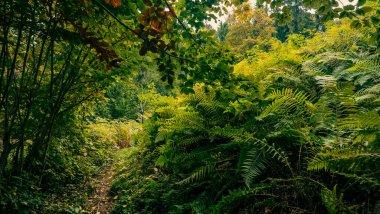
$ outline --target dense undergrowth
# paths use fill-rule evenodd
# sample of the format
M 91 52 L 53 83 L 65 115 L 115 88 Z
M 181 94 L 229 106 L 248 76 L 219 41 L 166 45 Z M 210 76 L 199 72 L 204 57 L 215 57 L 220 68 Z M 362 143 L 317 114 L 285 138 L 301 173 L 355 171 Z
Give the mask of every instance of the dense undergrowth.
M 46 166 L 43 176 L 38 176 L 32 177 L 26 173 L 20 176 L 10 176 L 11 183 L 2 183 L 0 187 L 1 195 L 0 211 L 7 213 L 28 213 L 32 212 L 43 213 L 87 213 L 88 211 L 86 206 L 88 199 L 94 192 L 94 184 L 96 177 L 105 166 L 112 164 L 115 160 L 115 154 L 118 149 L 127 146 L 128 143 L 129 127 L 122 123 L 102 121 L 87 124 L 77 125 L 70 127 L 66 127 L 66 136 L 53 140 L 47 156 Z
M 111 213 L 217 213 L 380 213 L 380 4 L 380 0 L 337 1 L 285 0 L 232 1 L 210 0 L 203 1 L 165 0 L 1 0 L 0 8 L 0 213 L 86 213 L 106 211 L 115 203 Z M 229 15 L 216 30 L 211 26 L 218 16 Z M 101 200 L 93 196 L 100 192 Z M 108 196 L 109 183 L 113 182 Z
M 365 32 L 352 30 L 346 21 L 332 23 L 326 32 L 317 34 L 314 38 L 308 39 L 295 35 L 285 43 L 272 40 L 269 52 L 254 48 L 250 53 L 251 57 L 236 65 L 232 85 L 211 87 L 200 84 L 195 89 L 195 94 L 178 96 L 175 101 L 168 103 L 162 102 L 150 119 L 143 123 L 143 131 L 134 134 L 130 148 L 124 152 L 125 162 L 120 168 L 112 189 L 112 194 L 119 196 L 112 213 L 372 213 L 379 211 L 380 159 L 379 133 L 380 129 L 379 101 L 379 56 L 375 47 L 369 45 Z

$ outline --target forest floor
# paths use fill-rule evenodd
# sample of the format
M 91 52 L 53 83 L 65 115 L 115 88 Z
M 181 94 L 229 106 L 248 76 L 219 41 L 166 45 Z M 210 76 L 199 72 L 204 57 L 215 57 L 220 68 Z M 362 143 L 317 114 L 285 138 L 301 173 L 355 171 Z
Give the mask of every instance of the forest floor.
M 98 214 L 110 214 L 113 206 L 113 202 L 114 200 L 109 194 L 110 189 L 112 184 L 113 177 L 115 173 L 115 163 L 108 163 L 110 164 L 106 165 L 99 175 L 97 177 L 95 181 L 94 189 L 95 189 L 94 193 L 89 197 L 87 206 L 91 213 Z

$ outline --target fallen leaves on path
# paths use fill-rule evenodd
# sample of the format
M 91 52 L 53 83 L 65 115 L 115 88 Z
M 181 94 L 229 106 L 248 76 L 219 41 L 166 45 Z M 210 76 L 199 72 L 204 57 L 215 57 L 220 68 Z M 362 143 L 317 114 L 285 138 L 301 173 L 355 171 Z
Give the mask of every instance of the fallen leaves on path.
M 95 190 L 92 196 L 89 198 L 87 207 L 92 212 L 90 213 L 99 214 L 110 214 L 112 209 L 114 200 L 116 200 L 116 197 L 113 198 L 109 196 L 109 193 L 112 183 L 113 176 L 115 173 L 113 169 L 115 165 L 110 165 L 105 167 L 101 173 L 97 176 L 97 180 L 95 186 Z

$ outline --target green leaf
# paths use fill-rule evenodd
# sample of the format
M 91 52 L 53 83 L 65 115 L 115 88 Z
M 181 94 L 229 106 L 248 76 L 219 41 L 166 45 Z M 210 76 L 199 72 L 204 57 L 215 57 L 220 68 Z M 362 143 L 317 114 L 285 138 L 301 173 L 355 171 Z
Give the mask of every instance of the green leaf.
M 365 15 L 364 9 L 363 11 L 361 8 L 356 10 L 356 14 L 361 15 Z
M 358 0 L 357 6 L 361 6 L 365 4 L 366 2 L 366 0 Z
M 350 26 L 353 28 L 360 28 L 362 25 L 360 21 L 359 20 L 355 20 L 351 22 Z
M 376 25 L 380 23 L 380 18 L 375 16 L 372 16 L 371 19 L 372 23 Z
M 136 4 L 138 8 L 142 10 L 145 9 L 146 6 L 145 5 L 142 0 L 136 0 Z
M 360 8 L 366 13 L 370 12 L 374 9 L 371 7 L 368 6 Z
M 351 5 L 347 5 L 343 7 L 344 10 L 349 11 L 356 9 L 355 8 L 355 6 Z
M 318 8 L 318 13 L 323 14 L 326 8 L 326 6 L 322 6 Z

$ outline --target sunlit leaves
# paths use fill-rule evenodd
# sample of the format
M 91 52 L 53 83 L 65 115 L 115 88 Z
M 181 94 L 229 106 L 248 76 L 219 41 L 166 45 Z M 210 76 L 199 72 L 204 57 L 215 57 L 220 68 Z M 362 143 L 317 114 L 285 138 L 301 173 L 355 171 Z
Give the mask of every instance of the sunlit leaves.
M 265 10 L 258 8 L 252 8 L 249 3 L 244 3 L 237 7 L 231 17 L 227 21 L 229 25 L 228 28 L 228 32 L 225 39 L 227 44 L 231 46 L 234 51 L 240 54 L 245 54 L 245 50 L 246 51 L 256 46 L 263 40 L 271 37 L 276 31 L 274 27 L 274 20 L 269 17 Z
M 319 1 L 305 0 L 301 3 L 307 8 L 316 9 L 317 13 L 322 16 L 321 21 L 326 22 L 333 19 L 338 18 L 346 18 L 353 19 L 352 27 L 357 28 L 364 26 L 375 28 L 378 28 L 379 23 L 378 18 L 379 15 L 374 15 L 373 10 L 379 11 L 379 8 L 376 1 L 372 1 L 360 0 L 354 5 L 351 0 L 348 4 L 343 5 L 338 1 L 335 0 L 331 1 L 325 0 Z M 277 20 L 280 24 L 284 24 L 290 21 L 289 18 L 291 15 L 287 10 L 287 3 L 283 0 L 261 0 L 260 3 L 267 3 L 274 12 L 271 16 Z M 376 41 L 379 36 L 379 33 L 374 33 L 373 36 L 375 42 L 379 45 L 380 43 Z

